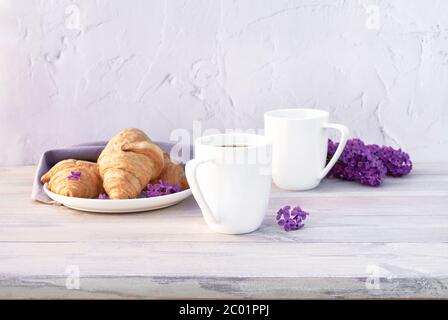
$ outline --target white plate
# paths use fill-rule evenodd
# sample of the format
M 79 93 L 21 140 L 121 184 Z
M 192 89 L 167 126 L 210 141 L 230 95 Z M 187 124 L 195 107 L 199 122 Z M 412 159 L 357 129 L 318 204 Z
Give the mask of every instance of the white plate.
M 89 199 L 63 196 L 52 192 L 47 189 L 47 184 L 44 185 L 44 190 L 49 197 L 55 201 L 75 210 L 106 213 L 122 213 L 139 212 L 159 209 L 174 205 L 187 198 L 191 195 L 191 190 L 189 189 L 178 192 L 173 194 L 149 198 L 143 198 L 119 200 L 99 199 Z

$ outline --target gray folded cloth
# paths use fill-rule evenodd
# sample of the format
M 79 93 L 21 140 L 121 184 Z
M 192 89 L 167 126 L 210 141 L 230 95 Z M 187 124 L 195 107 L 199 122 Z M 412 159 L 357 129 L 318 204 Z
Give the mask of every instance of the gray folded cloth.
M 100 141 L 98 142 L 94 142 L 81 144 L 63 148 L 49 150 L 43 153 L 39 161 L 33 183 L 31 197 L 32 200 L 50 204 L 54 204 L 55 202 L 47 196 L 43 188 L 43 184 L 40 180 L 43 175 L 53 166 L 58 162 L 67 159 L 73 159 L 91 161 L 96 162 L 97 159 L 107 143 L 107 141 Z M 164 151 L 169 153 L 173 145 L 172 143 L 156 142 Z M 190 148 L 190 159 L 192 150 Z

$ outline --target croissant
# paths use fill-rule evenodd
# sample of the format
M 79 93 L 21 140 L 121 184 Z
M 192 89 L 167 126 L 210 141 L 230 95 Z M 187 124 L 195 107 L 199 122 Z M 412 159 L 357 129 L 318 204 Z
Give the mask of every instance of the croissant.
M 42 183 L 48 183 L 47 188 L 53 192 L 65 196 L 85 198 L 97 198 L 103 191 L 101 178 L 99 174 L 98 167 L 96 163 L 81 160 L 67 159 L 59 162 L 55 165 L 45 174 L 41 178 Z
M 150 181 L 160 175 L 164 167 L 163 153 L 162 149 L 151 141 L 145 133 L 138 129 L 128 128 L 120 132 L 110 140 L 98 158 L 99 171 L 103 181 L 103 186 L 110 199 L 129 199 L 136 198 Z
M 189 187 L 185 174 L 184 167 L 180 164 L 171 160 L 170 155 L 164 152 L 164 168 L 160 176 L 152 181 L 152 183 L 156 183 L 160 180 L 168 183 L 172 185 L 176 184 L 181 187 L 182 190 L 188 189 Z

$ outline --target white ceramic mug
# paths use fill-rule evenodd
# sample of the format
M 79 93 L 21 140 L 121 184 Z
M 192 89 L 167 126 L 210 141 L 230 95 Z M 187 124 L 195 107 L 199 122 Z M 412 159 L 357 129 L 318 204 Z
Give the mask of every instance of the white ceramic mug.
M 273 170 L 272 174 L 274 183 L 280 188 L 290 190 L 307 190 L 316 187 L 332 168 L 340 156 L 346 144 L 349 131 L 345 125 L 329 123 L 329 112 L 315 109 L 280 109 L 267 112 L 264 116 L 265 126 L 265 135 L 272 140 L 273 146 L 273 159 L 272 166 Z M 339 130 L 341 135 L 339 146 L 329 163 L 325 166 L 327 157 L 328 137 L 328 128 Z
M 271 187 L 271 161 L 272 157 L 271 144 L 265 136 L 252 134 L 240 134 L 222 134 L 206 136 L 197 139 L 194 146 L 195 158 L 186 164 L 186 176 L 192 192 L 203 214 L 205 221 L 211 229 L 217 232 L 229 234 L 238 234 L 252 232 L 259 228 L 266 213 Z

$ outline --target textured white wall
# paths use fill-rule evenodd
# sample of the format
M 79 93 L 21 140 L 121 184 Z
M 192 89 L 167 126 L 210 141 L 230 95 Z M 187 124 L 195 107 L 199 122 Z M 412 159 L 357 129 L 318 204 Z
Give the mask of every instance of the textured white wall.
M 400 146 L 410 153 L 413 159 L 423 161 L 448 160 L 448 1 L 405 0 L 399 1 L 336 1 L 228 0 L 155 1 L 104 0 L 64 1 L 0 0 L 0 164 L 17 164 L 34 163 L 44 149 L 80 142 L 108 138 L 123 127 L 134 126 L 144 129 L 156 140 L 168 140 L 172 129 L 179 128 L 191 129 L 193 120 L 201 120 L 203 128 L 261 128 L 263 111 L 282 106 L 299 106 L 331 110 L 333 120 L 347 124 L 354 135 L 371 142 Z

